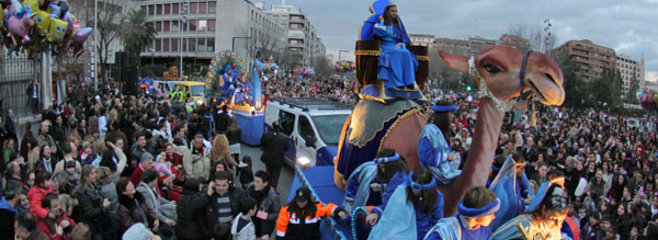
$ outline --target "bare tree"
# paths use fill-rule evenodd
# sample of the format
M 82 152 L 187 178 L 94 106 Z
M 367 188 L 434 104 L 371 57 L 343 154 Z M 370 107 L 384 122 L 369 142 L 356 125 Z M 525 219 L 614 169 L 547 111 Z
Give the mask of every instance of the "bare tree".
M 551 31 L 549 26 L 537 24 L 538 25 L 518 24 L 514 24 L 509 27 L 507 34 L 522 37 L 528 39 L 530 43 L 532 50 L 540 52 L 545 52 L 549 50 L 554 48 L 557 41 L 556 35 Z

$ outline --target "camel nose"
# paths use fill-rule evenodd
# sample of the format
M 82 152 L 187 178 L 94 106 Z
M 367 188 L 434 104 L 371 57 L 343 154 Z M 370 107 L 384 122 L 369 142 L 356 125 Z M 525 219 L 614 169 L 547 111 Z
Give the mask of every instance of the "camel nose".
M 560 106 L 564 101 L 565 97 L 565 93 L 562 84 L 562 76 L 556 77 L 554 73 L 549 72 L 545 72 L 535 78 L 529 78 L 528 81 L 532 90 L 537 98 L 542 104 Z

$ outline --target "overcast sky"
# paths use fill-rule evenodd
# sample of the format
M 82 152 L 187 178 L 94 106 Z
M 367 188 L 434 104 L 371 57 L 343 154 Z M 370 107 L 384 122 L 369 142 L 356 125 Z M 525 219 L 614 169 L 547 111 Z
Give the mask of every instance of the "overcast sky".
M 467 0 L 463 1 L 451 0 L 397 0 L 398 11 L 409 33 L 430 34 L 440 37 L 463 39 L 473 36 L 480 36 L 492 39 L 497 39 L 514 25 L 543 26 L 544 19 L 550 19 L 552 25 L 551 32 L 557 36 L 557 46 L 569 40 L 589 39 L 596 44 L 612 48 L 619 54 L 627 54 L 638 60 L 644 57 L 647 80 L 654 81 L 658 78 L 658 0 L 573 0 L 561 1 L 547 0 L 543 1 L 533 0 Z M 362 21 L 369 15 L 368 9 L 372 0 L 286 0 L 287 4 L 293 5 L 302 10 L 311 21 L 328 50 L 328 54 L 333 54 L 337 60 L 338 50 L 349 50 L 351 56 Z M 267 9 L 272 4 L 281 4 L 280 0 L 266 0 L 265 5 Z

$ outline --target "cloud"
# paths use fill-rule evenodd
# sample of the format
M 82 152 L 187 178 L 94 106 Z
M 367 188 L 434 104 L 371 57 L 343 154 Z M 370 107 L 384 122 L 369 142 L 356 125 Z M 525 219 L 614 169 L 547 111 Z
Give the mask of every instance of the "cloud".
M 466 1 L 430 0 L 396 0 L 400 14 L 409 33 L 433 34 L 438 37 L 443 37 L 464 39 L 473 36 L 479 36 L 496 39 L 508 31 L 511 25 L 542 26 L 544 19 L 550 19 L 552 24 L 551 32 L 557 37 L 557 45 L 572 40 L 588 39 L 597 44 L 615 49 L 618 54 L 626 54 L 638 59 L 645 57 L 645 71 L 658 72 L 658 29 L 655 22 L 658 0 L 631 1 L 599 0 L 552 1 L 540 0 L 472 0 Z M 331 0 L 327 1 L 307 0 L 287 0 L 287 4 L 293 5 L 302 10 L 309 18 L 328 49 L 353 49 L 361 23 L 369 14 L 368 9 L 372 1 L 368 0 Z M 271 1 L 266 4 L 280 4 L 279 1 Z

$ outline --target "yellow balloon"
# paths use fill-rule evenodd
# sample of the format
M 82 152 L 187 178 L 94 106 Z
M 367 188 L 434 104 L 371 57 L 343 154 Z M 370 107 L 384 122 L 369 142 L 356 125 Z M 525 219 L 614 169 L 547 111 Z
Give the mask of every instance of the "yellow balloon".
M 46 36 L 48 32 L 50 26 L 51 20 L 50 14 L 44 11 L 36 10 L 38 11 L 34 12 L 32 17 L 34 21 L 37 26 L 38 32 L 41 36 Z
M 39 11 L 39 1 L 37 0 L 24 0 L 23 2 L 24 8 L 28 11 L 32 13 L 34 13 L 37 11 Z
M 49 28 L 48 37 L 47 37 L 49 41 L 54 42 L 60 42 L 64 39 L 68 25 L 68 22 L 58 19 L 51 19 L 51 23 Z

